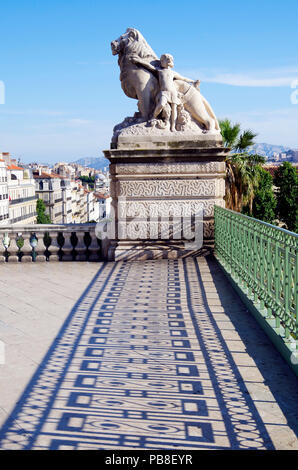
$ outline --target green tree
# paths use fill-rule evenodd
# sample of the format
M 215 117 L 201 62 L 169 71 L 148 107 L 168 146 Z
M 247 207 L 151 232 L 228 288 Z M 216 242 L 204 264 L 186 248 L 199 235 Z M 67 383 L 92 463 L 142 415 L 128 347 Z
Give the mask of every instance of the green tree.
M 277 207 L 277 215 L 280 221 L 284 222 L 290 231 L 298 232 L 298 180 L 297 169 L 289 162 L 285 162 L 279 166 L 274 178 L 274 183 L 276 187 Z
M 252 213 L 246 205 L 242 212 L 255 218 L 272 224 L 276 216 L 276 208 L 277 202 L 274 194 L 273 185 L 273 179 L 270 173 L 260 166 L 258 166 L 257 171 L 259 172 L 258 185 L 254 192 L 254 197 L 252 207 Z
M 226 119 L 219 121 L 224 146 L 231 149 L 231 153 L 226 157 L 226 207 L 236 211 L 241 212 L 244 206 L 248 206 L 250 213 L 252 213 L 252 208 L 255 191 L 258 186 L 259 177 L 260 177 L 258 169 L 261 164 L 265 163 L 265 158 L 259 155 L 248 153 L 248 149 L 254 144 L 254 140 L 257 135 L 250 130 L 246 130 L 241 133 L 240 123 L 232 124 L 230 120 Z
M 37 224 L 50 224 L 51 222 L 50 216 L 47 214 L 46 213 L 46 208 L 43 200 L 42 199 L 38 199 L 36 204 L 37 220 Z
M 87 183 L 92 190 L 94 187 L 95 181 L 95 177 L 93 176 L 80 176 L 79 178 L 83 183 Z

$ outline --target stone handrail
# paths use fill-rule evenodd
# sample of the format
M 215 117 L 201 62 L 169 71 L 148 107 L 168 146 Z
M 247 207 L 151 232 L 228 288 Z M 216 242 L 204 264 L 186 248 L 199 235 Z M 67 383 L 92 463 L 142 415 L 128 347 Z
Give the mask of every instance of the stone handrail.
M 96 223 L 87 223 L 85 224 L 60 224 L 10 225 L 0 226 L 0 262 L 16 263 L 21 262 L 68 261 L 99 261 L 101 258 L 101 246 L 100 241 L 96 236 L 95 229 Z

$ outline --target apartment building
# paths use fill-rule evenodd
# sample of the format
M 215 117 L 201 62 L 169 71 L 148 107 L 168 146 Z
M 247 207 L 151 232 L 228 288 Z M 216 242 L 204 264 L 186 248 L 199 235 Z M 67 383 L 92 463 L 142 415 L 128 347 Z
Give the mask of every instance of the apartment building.
M 0 225 L 5 225 L 8 223 L 9 215 L 9 201 L 7 177 L 7 170 L 6 163 L 4 159 L 0 159 Z
M 35 182 L 35 189 L 37 196 L 43 200 L 45 204 L 47 213 L 50 217 L 52 224 L 59 224 L 63 223 L 63 201 L 61 183 L 61 178 L 57 175 L 53 173 L 50 174 L 42 172 L 39 168 L 39 170 L 34 172 L 33 174 Z
M 78 185 L 77 199 L 77 203 L 79 208 L 80 216 L 80 223 L 85 223 L 88 221 L 87 202 L 87 194 L 85 188 L 80 184 Z
M 70 178 L 60 177 L 60 182 L 62 194 L 62 222 L 63 224 L 67 224 L 72 223 L 72 193 L 71 182 Z
M 80 180 L 72 177 L 77 169 L 82 174 L 86 168 L 73 168 L 71 164 L 61 163 L 54 165 L 57 173 L 47 166 L 35 163 L 22 166 L 7 153 L 0 153 L 0 225 L 10 224 L 36 224 L 36 204 L 38 197 L 43 200 L 52 223 L 56 224 L 85 223 L 92 221 L 96 222 L 108 213 L 109 199 L 105 185 L 107 180 L 104 175 L 95 173 L 95 191 L 89 189 L 88 185 L 84 185 Z
M 96 222 L 99 220 L 100 216 L 100 206 L 97 198 L 94 191 L 90 191 L 85 189 L 85 191 L 87 199 L 87 222 Z
M 112 198 L 108 195 L 110 194 L 97 192 L 94 195 L 97 201 L 98 207 L 98 220 L 104 218 L 109 217 L 111 212 L 111 206 Z
M 9 224 L 17 224 L 24 225 L 36 223 L 36 203 L 37 197 L 35 193 L 35 186 L 32 173 L 29 169 L 25 169 L 12 163 L 7 166 L 7 179 L 9 202 Z
M 76 173 L 75 168 L 74 168 L 69 164 L 62 162 L 58 162 L 60 163 L 56 163 L 53 167 L 53 171 L 57 174 L 63 177 L 70 179 L 74 179 L 76 175 Z

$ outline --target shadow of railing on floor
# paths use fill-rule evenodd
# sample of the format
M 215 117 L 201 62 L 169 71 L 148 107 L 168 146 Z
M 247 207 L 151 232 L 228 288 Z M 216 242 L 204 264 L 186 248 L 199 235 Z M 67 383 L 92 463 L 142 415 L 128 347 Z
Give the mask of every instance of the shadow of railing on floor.
M 226 314 L 232 323 L 245 347 L 245 352 L 254 362 L 259 376 L 262 375 L 262 383 L 267 387 L 272 396 L 272 403 L 276 402 L 286 419 L 287 424 L 292 430 L 298 438 L 298 380 L 294 373 L 251 314 L 231 286 L 228 280 L 223 274 L 222 270 L 214 257 L 210 256 L 206 258 L 207 263 L 213 274 L 213 281 L 222 305 Z M 236 301 L 239 305 L 239 310 L 235 311 L 231 306 Z M 269 425 L 279 424 L 273 422 L 271 416 Z M 263 397 L 262 400 L 267 401 Z
M 168 260 L 139 263 L 104 263 L 74 306 L 53 343 L 8 419 L 0 432 L 0 449 L 79 449 L 152 448 L 241 449 L 274 448 L 269 435 L 210 309 L 198 265 L 195 259 L 189 258 L 183 261 Z M 215 272 L 214 278 L 220 297 L 228 313 L 229 309 L 223 294 L 224 287 Z M 240 324 L 240 335 L 244 331 Z

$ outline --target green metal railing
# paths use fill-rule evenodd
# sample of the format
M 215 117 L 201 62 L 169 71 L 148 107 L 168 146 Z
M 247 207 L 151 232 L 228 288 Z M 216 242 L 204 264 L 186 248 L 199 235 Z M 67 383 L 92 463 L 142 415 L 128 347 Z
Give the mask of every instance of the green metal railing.
M 298 235 L 294 233 L 230 210 L 215 206 L 215 256 L 225 270 L 244 293 L 257 307 L 266 321 L 283 340 L 283 341 L 291 350 L 298 351 L 298 316 L 297 312 L 298 288 Z

